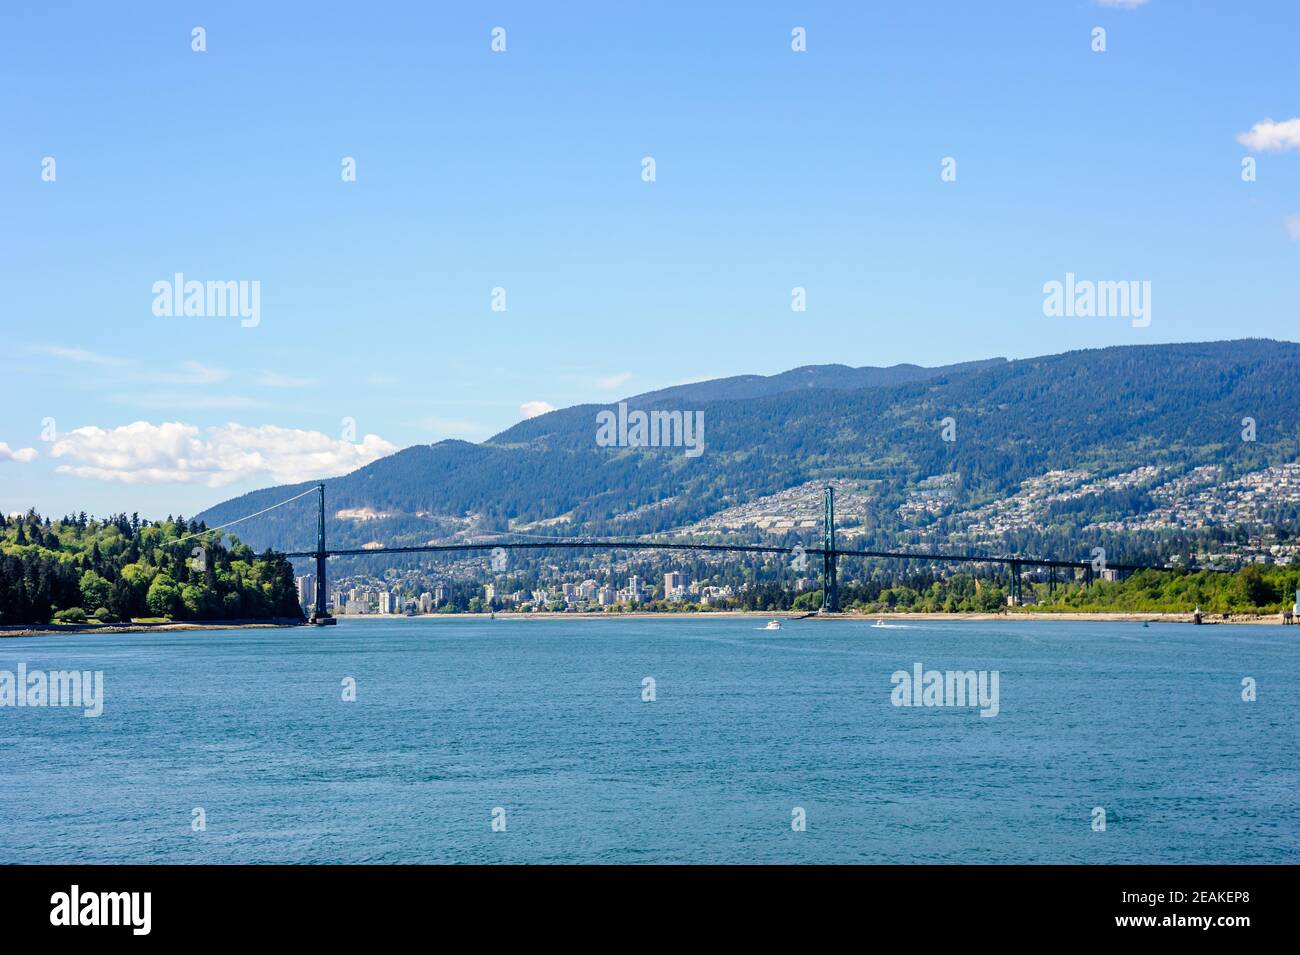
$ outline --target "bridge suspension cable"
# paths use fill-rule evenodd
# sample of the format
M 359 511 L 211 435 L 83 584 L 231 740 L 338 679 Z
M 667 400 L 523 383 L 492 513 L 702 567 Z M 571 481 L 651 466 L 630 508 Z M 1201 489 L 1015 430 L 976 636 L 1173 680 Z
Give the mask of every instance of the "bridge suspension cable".
M 204 530 L 196 533 L 187 535 L 170 542 L 163 546 L 170 546 L 217 531 L 221 530 L 261 515 L 306 496 L 318 492 L 314 485 L 312 488 L 290 498 L 258 511 L 225 523 Z

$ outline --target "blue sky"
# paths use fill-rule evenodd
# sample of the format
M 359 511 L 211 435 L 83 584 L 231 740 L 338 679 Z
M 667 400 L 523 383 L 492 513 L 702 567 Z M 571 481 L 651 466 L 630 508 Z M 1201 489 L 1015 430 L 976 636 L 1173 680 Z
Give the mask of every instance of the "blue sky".
M 7 6 L 0 17 L 0 276 L 5 286 L 0 508 L 188 513 L 260 485 L 337 473 L 387 450 L 445 438 L 483 439 L 540 407 L 599 402 L 679 382 L 804 365 L 939 363 L 1109 345 L 1264 336 L 1294 340 L 1300 302 L 1300 4 L 1150 0 L 1131 10 L 1091 1 L 861 3 L 160 3 Z M 1126 318 L 1046 318 L 1043 284 L 1072 273 L 1152 283 L 1151 325 L 1135 329 Z M 152 314 L 153 283 L 180 272 L 191 280 L 258 280 L 261 322 Z M 807 288 L 807 312 L 790 310 L 792 287 Z M 807 29 L 807 52 L 792 52 L 791 29 Z M 1242 158 L 1257 159 L 1257 181 L 1242 182 Z M 956 182 L 940 181 L 943 157 L 955 157 Z M 506 52 L 491 51 L 491 29 L 506 29 Z M 357 181 L 342 182 L 341 160 L 354 156 Z M 642 181 L 642 157 L 656 160 L 656 182 Z M 507 311 L 490 307 L 494 287 L 506 288 Z M 1106 29 L 1106 52 L 1091 50 L 1094 27 Z M 206 29 L 205 52 L 191 48 L 192 28 Z M 57 178 L 41 180 L 44 157 L 54 157 Z

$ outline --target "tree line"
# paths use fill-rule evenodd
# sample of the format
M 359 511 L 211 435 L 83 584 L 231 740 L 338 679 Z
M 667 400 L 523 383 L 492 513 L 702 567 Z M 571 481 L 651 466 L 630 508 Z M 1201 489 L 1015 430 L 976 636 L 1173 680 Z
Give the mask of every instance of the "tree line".
M 94 620 L 106 623 L 136 619 L 209 620 L 304 618 L 297 597 L 292 564 L 281 554 L 268 550 L 258 555 L 232 535 L 208 531 L 204 523 L 178 517 L 154 522 L 120 514 L 97 520 L 82 513 L 53 520 L 32 510 L 20 516 L 0 516 L 0 624 L 37 624 Z

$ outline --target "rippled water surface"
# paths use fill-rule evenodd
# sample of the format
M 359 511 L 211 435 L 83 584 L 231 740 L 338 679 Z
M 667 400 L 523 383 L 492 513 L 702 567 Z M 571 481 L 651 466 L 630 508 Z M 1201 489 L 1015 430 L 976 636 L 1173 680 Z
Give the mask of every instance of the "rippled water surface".
M 777 633 L 753 619 L 489 620 L 347 620 L 333 628 L 0 639 L 0 670 L 103 670 L 106 700 L 99 719 L 68 709 L 0 708 L 0 862 L 1300 862 L 1300 628 L 1021 622 L 918 622 L 882 628 L 845 621 L 789 622 Z M 891 704 L 891 674 L 919 663 L 927 670 L 997 670 L 1000 713 L 988 719 L 971 707 L 902 708 Z M 1257 701 L 1242 701 L 1242 678 L 1257 681 Z M 356 679 L 357 702 L 341 701 L 346 677 Z M 806 832 L 790 827 L 795 806 L 806 811 Z M 206 812 L 206 831 L 191 831 L 195 806 Z M 1093 809 L 1106 810 L 1106 831 L 1092 831 Z M 654 677 L 656 700 L 642 702 L 645 677 Z M 505 832 L 491 829 L 496 807 L 505 809 Z

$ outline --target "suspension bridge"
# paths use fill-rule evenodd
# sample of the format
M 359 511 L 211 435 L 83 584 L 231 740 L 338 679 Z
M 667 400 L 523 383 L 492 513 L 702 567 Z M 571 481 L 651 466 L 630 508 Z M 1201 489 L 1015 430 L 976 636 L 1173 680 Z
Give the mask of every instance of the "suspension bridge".
M 320 485 L 262 510 L 184 538 L 174 543 L 220 530 L 316 492 L 318 496 L 317 544 L 315 550 L 286 552 L 285 556 L 292 559 L 310 558 L 316 560 L 315 605 L 309 621 L 317 625 L 335 624 L 335 618 L 328 612 L 327 559 L 333 556 L 372 556 L 379 554 L 446 553 L 504 550 L 650 550 L 742 553 L 796 556 L 800 554 L 821 558 L 822 605 L 818 613 L 833 613 L 839 610 L 837 568 L 838 558 L 847 557 L 905 560 L 935 563 L 996 564 L 1008 567 L 1011 575 L 1011 600 L 1018 605 L 1022 602 L 1022 574 L 1025 568 L 1040 568 L 1049 570 L 1049 588 L 1055 585 L 1057 571 L 1082 571 L 1087 584 L 1091 584 L 1096 573 L 1105 569 L 1121 575 L 1143 570 L 1170 570 L 1162 565 L 1052 559 L 1020 555 L 983 555 L 855 549 L 836 546 L 833 487 L 825 487 L 822 547 L 705 543 L 628 539 L 565 538 L 543 540 L 434 544 L 372 548 L 328 549 L 325 537 L 325 485 Z

